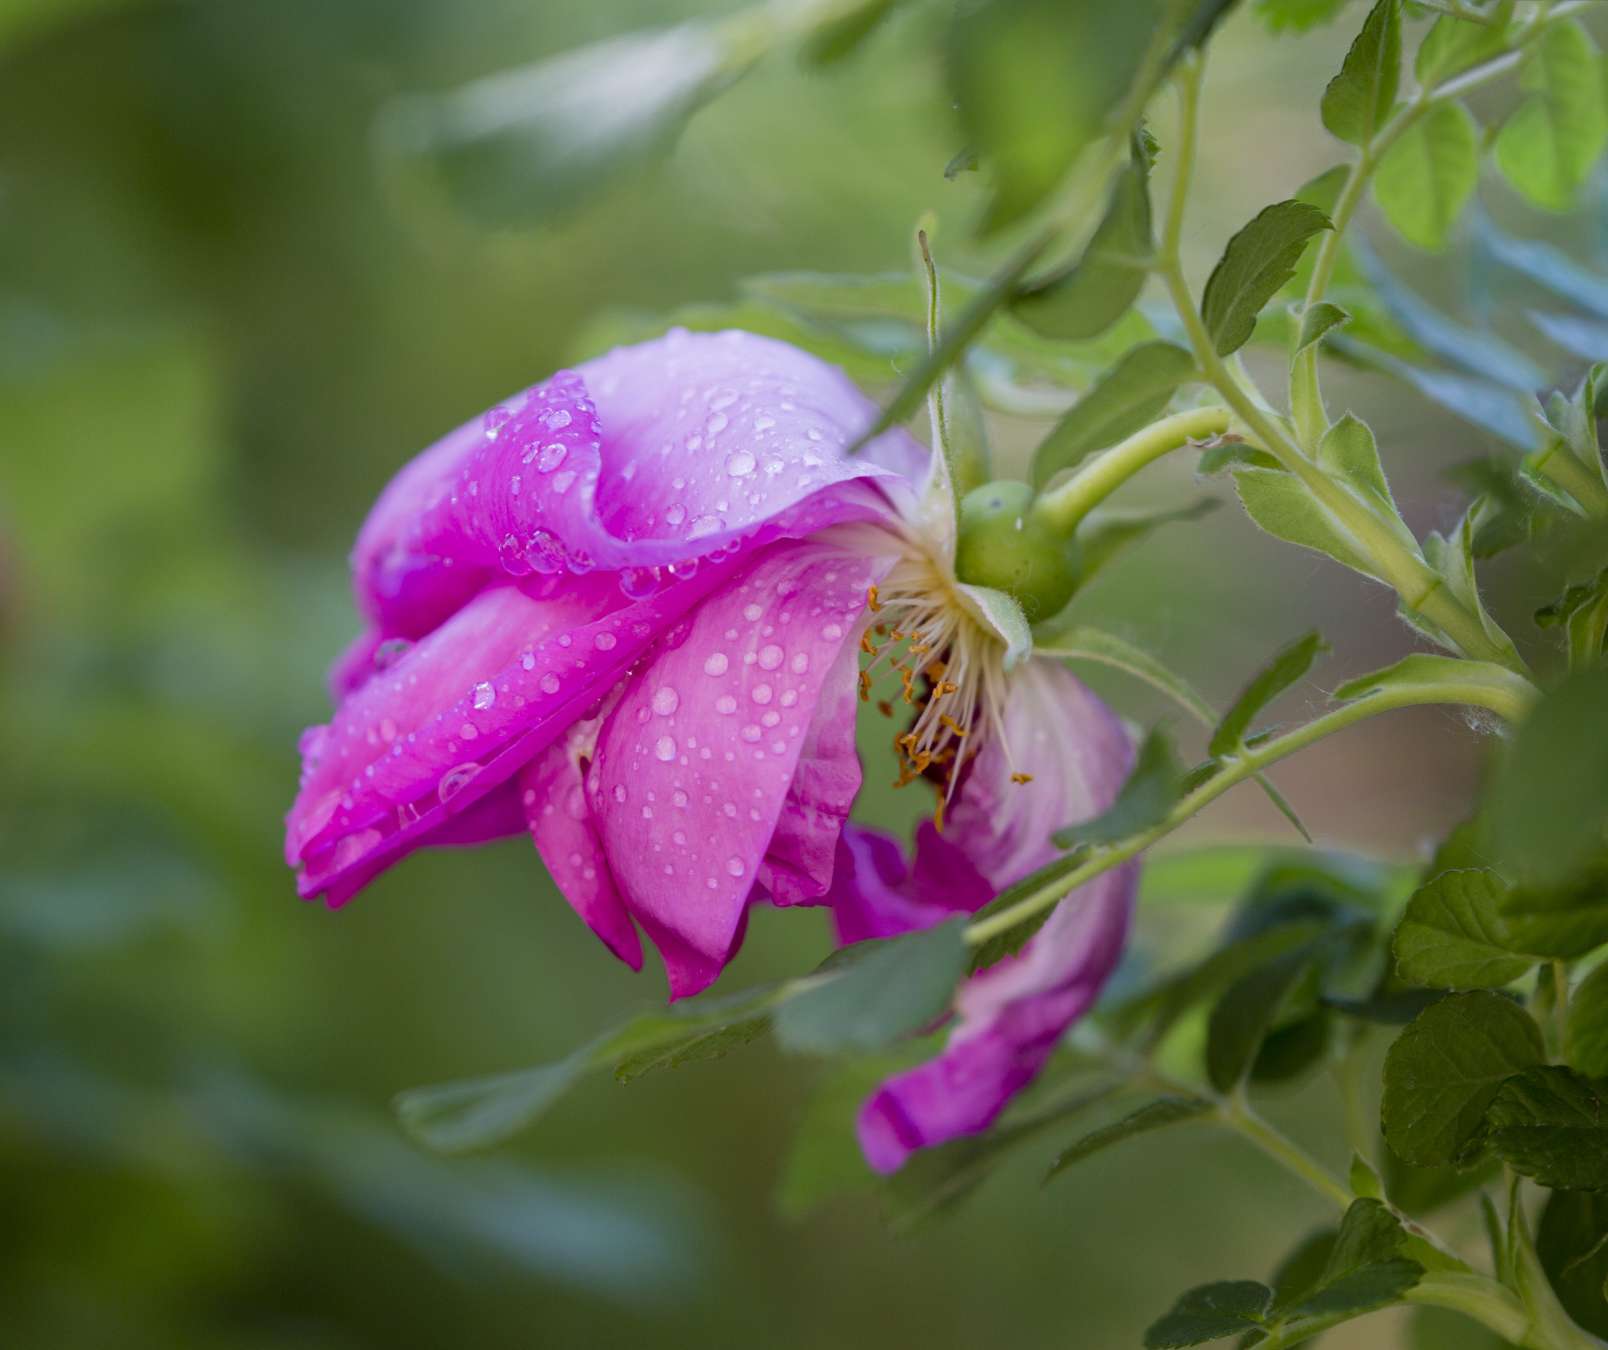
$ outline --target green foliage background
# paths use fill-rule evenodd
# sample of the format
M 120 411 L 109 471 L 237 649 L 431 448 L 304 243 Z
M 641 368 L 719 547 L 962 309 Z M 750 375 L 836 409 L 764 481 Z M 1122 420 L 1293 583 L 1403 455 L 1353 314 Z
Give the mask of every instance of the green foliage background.
M 935 208 L 940 255 L 975 263 L 965 235 L 983 197 L 975 175 L 941 176 L 959 141 L 937 79 L 939 5 L 897 15 L 848 62 L 810 73 L 779 59 L 696 118 L 672 155 L 539 230 L 483 229 L 375 157 L 373 116 L 391 95 L 436 88 L 700 9 L 686 0 L 340 0 L 0 3 L 0 1206 L 0 1338 L 27 1347 L 361 1347 L 623 1345 L 1128 1345 L 1182 1286 L 1273 1266 L 1312 1198 L 1226 1137 L 1202 1131 L 1139 1141 L 1041 1191 L 1026 1160 L 948 1224 L 894 1238 L 863 1201 L 787 1223 L 772 1199 L 813 1075 L 769 1048 L 629 1084 L 588 1083 L 530 1137 L 486 1160 L 429 1158 L 404 1141 L 387 1103 L 402 1087 L 553 1059 L 628 1007 L 662 997 L 658 973 L 632 978 L 573 920 L 524 843 L 412 859 L 338 916 L 299 903 L 278 854 L 300 727 L 325 716 L 322 672 L 353 628 L 342 555 L 373 495 L 405 457 L 457 422 L 585 349 L 608 313 L 726 299 L 755 271 L 903 269 L 913 220 Z M 1143 639 L 1219 701 L 1321 611 L 1326 634 L 1368 670 L 1408 645 L 1384 623 L 1390 601 L 1221 513 L 1168 531 L 1091 587 L 1081 617 Z M 1214 50 L 1194 259 L 1201 274 L 1252 204 L 1283 197 L 1335 160 L 1316 103 L 1349 35 L 1338 28 L 1276 38 L 1238 11 Z M 1427 712 L 1361 728 L 1276 775 L 1321 839 L 1415 858 L 1472 799 L 1473 748 L 1450 714 Z M 1480 448 L 1469 429 L 1362 378 L 1331 393 L 1419 457 L 1390 467 L 1406 515 L 1419 528 L 1452 524 L 1459 494 L 1437 474 Z M 829 945 L 821 915 L 758 913 L 735 986 L 803 968 Z M 1190 951 L 1220 922 L 1219 896 L 1144 912 L 1134 960 L 1141 969 Z M 1513 229 L 1608 259 L 1602 211 L 1544 219 L 1492 186 L 1486 204 Z M 1333 1090 L 1322 1079 L 1274 1103 L 1328 1157 L 1341 1156 Z M 1213 837 L 1284 837 L 1273 808 L 1247 792 L 1208 818 Z M 1416 283 L 1455 306 L 1463 280 L 1385 242 Z M 923 806 L 874 787 L 865 814 L 902 825 Z M 1141 485 L 1134 500 L 1182 498 L 1190 471 L 1179 464 Z M 1401 1323 L 1384 1319 L 1333 1336 L 1334 1345 L 1384 1345 Z M 1495 600 L 1528 594 L 1517 564 L 1489 572 Z M 1140 720 L 1158 711 L 1131 687 L 1097 680 Z M 1030 433 L 1001 420 L 996 439 L 1021 464 Z M 867 741 L 869 783 L 883 779 L 879 733 Z M 1320 697 L 1307 681 L 1281 707 Z

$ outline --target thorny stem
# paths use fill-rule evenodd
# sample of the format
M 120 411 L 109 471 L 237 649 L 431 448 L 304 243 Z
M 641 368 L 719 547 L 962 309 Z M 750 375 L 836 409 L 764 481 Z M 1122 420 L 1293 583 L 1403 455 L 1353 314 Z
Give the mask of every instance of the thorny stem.
M 1374 511 L 1305 455 L 1292 439 L 1282 420 L 1262 409 L 1226 365 L 1205 326 L 1183 273 L 1177 239 L 1193 173 L 1200 72 L 1198 60 L 1180 67 L 1181 135 L 1176 154 L 1177 170 L 1159 265 L 1161 274 L 1203 373 L 1239 418 L 1285 469 L 1295 475 L 1373 564 L 1378 576 L 1397 591 L 1407 609 L 1422 616 L 1469 657 L 1491 661 L 1525 673 L 1517 654 L 1492 639 L 1477 616 L 1455 597 L 1416 549 L 1410 549 Z
M 1399 708 L 1436 704 L 1459 704 L 1486 708 L 1509 721 L 1516 721 L 1527 707 L 1527 684 L 1515 677 L 1510 687 L 1450 679 L 1443 683 L 1377 689 L 1304 725 L 1230 757 L 1215 774 L 1181 798 L 1161 822 L 1118 843 L 1095 849 L 1084 863 L 1007 908 L 971 924 L 964 933 L 969 944 L 980 945 L 1059 902 L 1067 893 L 1144 851 L 1235 786 L 1292 753 L 1366 718 Z

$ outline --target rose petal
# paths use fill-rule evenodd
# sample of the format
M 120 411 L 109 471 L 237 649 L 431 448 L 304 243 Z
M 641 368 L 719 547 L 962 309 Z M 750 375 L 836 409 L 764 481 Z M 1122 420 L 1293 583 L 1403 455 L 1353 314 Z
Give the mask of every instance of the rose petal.
M 586 711 L 676 618 L 724 580 L 728 568 L 718 565 L 641 603 L 626 606 L 612 578 L 569 579 L 542 596 L 510 584 L 484 591 L 376 678 L 369 679 L 342 704 L 330 726 L 305 736 L 303 785 L 287 821 L 287 860 L 303 869 L 298 885 L 304 897 L 324 893 L 337 905 L 404 853 L 427 842 L 434 831 L 507 779 Z
M 764 555 L 741 580 L 706 601 L 633 677 L 598 738 L 597 789 L 592 805 L 617 882 L 633 915 L 645 926 L 665 957 L 673 998 L 695 993 L 711 982 L 735 949 L 755 883 L 778 885 L 789 902 L 806 897 L 830 863 L 851 767 L 844 759 L 844 742 L 815 723 L 818 704 L 841 716 L 854 677 L 853 646 L 866 617 L 865 592 L 889 564 L 887 559 L 849 554 L 824 543 L 780 546 Z M 822 759 L 808 768 L 783 833 L 783 856 L 766 858 L 808 745 Z M 825 842 L 803 842 L 812 830 Z

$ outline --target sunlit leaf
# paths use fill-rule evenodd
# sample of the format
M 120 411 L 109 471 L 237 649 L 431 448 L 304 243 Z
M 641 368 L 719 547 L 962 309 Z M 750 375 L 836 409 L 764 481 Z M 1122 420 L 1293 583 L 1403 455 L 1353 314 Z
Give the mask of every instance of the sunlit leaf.
M 1533 204 L 1558 212 L 1573 208 L 1581 188 L 1608 140 L 1608 110 L 1599 51 L 1589 33 L 1575 21 L 1551 24 L 1526 53 L 1520 81 L 1528 96 L 1502 127 L 1496 139 L 1495 156 L 1499 168 L 1514 188 Z
M 1231 354 L 1251 338 L 1258 312 L 1294 274 L 1297 263 L 1312 236 L 1333 227 L 1326 213 L 1307 203 L 1293 199 L 1268 206 L 1231 238 L 1207 282 L 1201 300 L 1202 317 L 1219 355 Z
M 1372 183 L 1374 198 L 1391 224 L 1412 244 L 1433 252 L 1444 248 L 1451 229 L 1477 187 L 1479 167 L 1479 133 L 1473 117 L 1461 103 L 1438 103 L 1392 144 L 1378 164 Z
M 1348 51 L 1339 73 L 1328 83 L 1321 100 L 1322 124 L 1339 139 L 1358 145 L 1367 145 L 1389 116 L 1395 104 L 1400 78 L 1401 56 L 1400 0 L 1378 0 Z
M 1394 934 L 1392 945 L 1399 976 L 1411 983 L 1451 989 L 1489 988 L 1508 984 L 1533 967 L 1539 958 L 1515 953 L 1514 943 L 1499 910 L 1499 901 L 1508 888 L 1496 873 L 1487 869 L 1461 869 L 1440 873 L 1414 894 Z

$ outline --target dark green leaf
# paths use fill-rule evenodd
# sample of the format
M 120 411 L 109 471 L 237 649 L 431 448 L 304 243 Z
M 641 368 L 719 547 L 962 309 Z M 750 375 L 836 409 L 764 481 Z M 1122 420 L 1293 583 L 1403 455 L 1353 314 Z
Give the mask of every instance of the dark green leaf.
M 1155 0 L 1123 5 L 1081 5 L 1069 8 L 1058 0 L 977 0 L 956 8 L 945 42 L 948 82 L 967 142 L 976 146 L 993 177 L 993 196 L 983 223 L 991 231 L 1018 220 L 1048 196 L 1087 145 L 1107 128 L 1109 116 L 1123 104 L 1162 16 Z
M 1210 738 L 1209 753 L 1215 757 L 1230 755 L 1240 750 L 1252 723 L 1265 707 L 1305 676 L 1319 656 L 1330 649 L 1317 632 L 1313 630 L 1281 650 L 1247 685 L 1225 715 Z
M 1470 112 L 1458 102 L 1438 103 L 1392 144 L 1378 164 L 1372 183 L 1374 197 L 1387 219 L 1408 242 L 1429 251 L 1443 250 L 1451 229 L 1477 187 L 1479 168 L 1479 130 Z
M 765 1013 L 728 1024 L 689 1032 L 680 1040 L 639 1050 L 624 1056 L 615 1064 L 616 1081 L 627 1083 L 655 1070 L 680 1068 L 687 1064 L 722 1058 L 734 1050 L 742 1048 L 770 1030 L 771 1014 Z
M 1448 989 L 1495 988 L 1512 982 L 1534 966 L 1539 958 L 1518 953 L 1499 911 L 1499 902 L 1509 888 L 1498 874 L 1488 869 L 1466 869 L 1442 872 L 1414 894 L 1394 934 L 1392 946 L 1399 976 L 1410 983 Z
M 1527 949 L 1547 957 L 1571 958 L 1588 954 L 1608 942 L 1608 870 L 1588 870 L 1573 881 L 1551 887 L 1523 885 L 1515 887 L 1502 901 L 1501 912 L 1513 939 Z
M 1537 1065 L 1504 1081 L 1486 1112 L 1490 1149 L 1514 1170 L 1554 1190 L 1608 1190 L 1608 1116 L 1600 1086 L 1562 1066 Z
M 1170 741 L 1159 727 L 1148 732 L 1141 745 L 1132 771 L 1110 807 L 1090 820 L 1069 826 L 1057 832 L 1054 839 L 1058 847 L 1069 849 L 1081 845 L 1100 845 L 1116 842 L 1151 828 L 1164 820 L 1180 795 L 1182 771 Z
M 1209 1020 L 1206 1053 L 1207 1077 L 1220 1092 L 1229 1092 L 1248 1075 L 1257 1054 L 1285 1007 L 1286 1001 L 1312 971 L 1315 959 L 1311 948 L 1298 948 L 1244 976 L 1225 993 L 1213 1009 Z
M 1322 999 L 1323 1005 L 1346 1016 L 1380 1025 L 1405 1026 L 1427 1007 L 1443 998 L 1447 991 L 1436 989 L 1413 989 L 1376 993 L 1363 998 L 1351 998 L 1327 995 Z
M 1345 1320 L 1395 1303 L 1423 1277 L 1424 1267 L 1408 1258 L 1395 1258 L 1364 1267 L 1337 1278 L 1303 1300 L 1289 1311 L 1289 1319 L 1325 1319 L 1326 1325 L 1338 1320 Z
M 823 981 L 783 1003 L 774 1017 L 777 1042 L 790 1051 L 820 1054 L 876 1050 L 925 1027 L 945 1012 L 967 965 L 968 952 L 963 936 L 964 920 L 956 919 L 910 934 L 858 944 L 864 953 L 839 973 L 815 978 Z
M 1536 705 L 1519 728 L 1492 785 L 1490 807 L 1500 857 L 1512 863 L 1525 883 L 1565 885 L 1604 851 L 1608 807 L 1608 669 L 1573 673 Z
M 1400 81 L 1401 55 L 1400 0 L 1378 0 L 1348 51 L 1339 73 L 1328 83 L 1320 103 L 1323 126 L 1340 139 L 1356 145 L 1367 145 L 1387 120 L 1395 104 Z
M 1084 340 L 1096 337 L 1112 326 L 1135 301 L 1146 280 L 1153 244 L 1147 156 L 1136 143 L 1132 160 L 1115 182 L 1105 214 L 1078 260 L 1067 268 L 1021 291 L 1011 302 L 1012 314 L 1036 332 L 1057 340 Z
M 506 1138 L 534 1122 L 554 1103 L 575 1085 L 591 1066 L 582 1051 L 566 1059 L 532 1069 L 497 1076 L 407 1091 L 396 1097 L 395 1108 L 408 1133 L 435 1150 L 455 1152 L 482 1147 Z
M 1453 994 L 1426 1009 L 1395 1039 L 1386 1056 L 1381 1114 L 1386 1143 L 1405 1161 L 1420 1166 L 1467 1161 L 1478 1142 L 1487 1109 L 1505 1079 L 1543 1060 L 1541 1033 L 1533 1019 L 1509 1000 L 1489 991 Z
M 1491 1163 L 1469 1169 L 1449 1165 L 1418 1167 L 1405 1163 L 1391 1150 L 1387 1149 L 1383 1158 L 1386 1193 L 1394 1205 L 1407 1214 L 1414 1215 L 1428 1214 L 1454 1201 L 1497 1176 L 1496 1166 Z
M 1329 1226 L 1311 1233 L 1280 1262 L 1272 1278 L 1276 1309 L 1281 1310 L 1295 1303 L 1309 1290 L 1317 1287 L 1322 1280 L 1339 1235 L 1338 1227 Z
M 1039 487 L 1063 469 L 1073 467 L 1090 453 L 1115 445 L 1154 420 L 1166 407 L 1176 389 L 1192 375 L 1196 367 L 1191 353 L 1172 343 L 1157 340 L 1131 349 L 1057 422 L 1034 455 L 1033 482 Z
M 1557 1191 L 1550 1196 L 1541 1215 L 1536 1236 L 1536 1251 L 1552 1286 L 1564 1308 L 1579 1325 L 1599 1337 L 1608 1337 L 1608 1303 L 1605 1299 L 1605 1283 L 1608 1277 L 1608 1195 L 1579 1191 Z
M 1144 1340 L 1145 1350 L 1174 1350 L 1261 1328 L 1272 1303 L 1273 1291 L 1255 1281 L 1226 1281 L 1194 1288 L 1181 1296 L 1171 1311 L 1148 1328 Z
M 1334 1019 L 1326 1007 L 1319 1006 L 1313 1011 L 1287 1024 L 1273 1028 L 1260 1045 L 1248 1075 L 1249 1081 L 1257 1084 L 1288 1083 L 1304 1075 L 1328 1060 L 1333 1042 Z
M 1568 1038 L 1570 1062 L 1583 1073 L 1592 1078 L 1608 1078 L 1608 965 L 1600 965 L 1572 993 L 1569 1006 Z
M 1206 1099 L 1178 1096 L 1156 1098 L 1119 1120 L 1083 1136 L 1058 1155 L 1048 1172 L 1046 1179 L 1053 1178 L 1077 1163 L 1108 1147 L 1139 1135 L 1202 1118 L 1214 1109 Z
M 1201 313 L 1218 355 L 1229 355 L 1251 338 L 1257 315 L 1270 298 L 1293 276 L 1295 267 L 1312 236 L 1333 227 L 1328 215 L 1312 205 L 1292 199 L 1269 206 L 1232 237 L 1208 280 L 1202 296 Z
M 1553 24 L 1531 45 L 1524 62 L 1520 83 L 1529 95 L 1503 126 L 1496 140 L 1495 157 L 1499 168 L 1514 188 L 1533 204 L 1554 211 L 1569 211 L 1608 139 L 1608 104 L 1605 100 L 1599 51 L 1588 32 L 1575 21 Z

